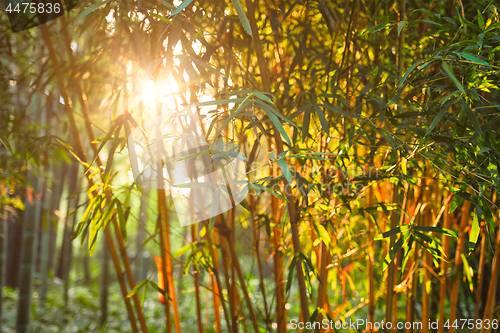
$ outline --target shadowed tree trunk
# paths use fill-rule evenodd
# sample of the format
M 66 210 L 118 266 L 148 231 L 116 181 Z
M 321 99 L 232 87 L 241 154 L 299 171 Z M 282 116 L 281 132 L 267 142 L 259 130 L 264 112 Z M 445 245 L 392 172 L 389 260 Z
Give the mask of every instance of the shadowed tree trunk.
M 26 193 L 25 210 L 23 218 L 23 233 L 21 255 L 19 294 L 17 321 L 16 327 L 18 333 L 28 333 L 30 330 L 29 326 L 30 320 L 31 308 L 32 278 L 34 265 L 35 253 L 37 246 L 37 230 L 41 212 L 41 180 L 43 175 L 37 173 L 38 169 L 28 163 L 29 168 L 27 172 L 30 183 L 33 188 L 26 187 Z M 36 118 L 37 109 L 41 103 L 39 102 L 40 95 L 35 93 L 32 102 L 32 112 Z

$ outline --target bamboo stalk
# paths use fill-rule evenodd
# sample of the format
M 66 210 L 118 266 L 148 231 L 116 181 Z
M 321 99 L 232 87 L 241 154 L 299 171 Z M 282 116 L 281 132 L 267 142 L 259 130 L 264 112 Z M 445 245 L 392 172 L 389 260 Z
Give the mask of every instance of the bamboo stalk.
M 320 257 L 318 258 L 319 266 L 319 276 L 321 281 L 318 284 L 318 293 L 316 307 L 321 309 L 324 306 L 325 300 L 327 297 L 327 277 L 328 279 L 326 267 L 328 263 L 327 261 L 328 255 L 328 250 L 327 246 L 324 241 L 321 241 L 320 246 Z M 318 315 L 316 322 L 322 323 L 323 315 Z M 322 328 L 318 328 L 314 331 L 317 333 L 321 332 Z
M 259 329 L 257 321 L 251 301 L 246 286 L 245 282 L 245 278 L 242 272 L 235 250 L 235 245 L 230 237 L 226 237 L 229 241 L 229 247 L 231 258 L 233 261 L 233 266 L 236 270 L 237 275 L 239 279 L 241 288 L 242 289 L 244 298 L 246 302 L 248 311 L 250 315 L 250 319 L 253 325 L 255 333 L 259 333 Z
M 235 282 L 235 280 L 229 277 L 229 268 L 228 261 L 231 261 L 230 258 L 228 246 L 229 246 L 227 241 L 221 241 L 221 253 L 223 258 L 229 258 L 225 260 L 222 260 L 223 266 L 223 272 L 226 282 L 226 289 L 228 293 L 229 305 L 230 312 L 232 325 L 232 333 L 238 332 L 236 305 L 234 301 L 234 292 L 233 285 Z M 234 267 L 233 270 L 234 272 Z
M 32 277 L 38 244 L 38 226 L 42 211 L 42 206 L 41 197 L 43 189 L 42 181 L 45 177 L 43 169 L 28 163 L 29 168 L 26 171 L 26 175 L 33 189 L 26 187 L 25 210 L 23 213 L 22 234 L 21 260 L 19 278 L 19 298 L 17 310 L 16 332 L 21 333 L 28 333 L 30 330 L 30 325 L 32 282 Z M 31 106 L 32 112 L 32 117 L 37 121 L 41 120 L 40 112 L 38 103 L 42 103 L 37 99 L 38 95 L 34 95 Z
M 260 287 L 263 298 L 264 308 L 266 317 L 265 319 L 266 325 L 266 329 L 270 331 L 269 319 L 270 319 L 268 306 L 266 296 L 266 292 L 264 283 L 264 279 L 262 265 L 260 253 L 260 234 L 258 224 L 255 220 L 254 215 L 254 204 L 255 204 L 253 196 L 249 196 L 249 203 L 253 232 L 254 246 L 254 250 L 256 257 L 259 273 L 259 279 Z M 284 294 L 283 281 L 283 277 L 276 285 L 277 304 L 283 304 L 283 309 L 284 311 Z M 286 325 L 286 322 L 282 323 L 281 317 L 277 317 L 278 332 L 282 332 L 283 325 Z M 283 299 L 279 300 L 281 295 Z M 276 261 L 276 257 L 274 257 L 274 261 Z M 277 316 L 279 313 L 277 310 Z
M 246 0 L 247 9 L 250 14 L 249 18 L 254 44 L 259 66 L 263 88 L 265 92 L 270 92 L 269 74 L 266 62 L 263 53 L 255 17 L 255 9 L 251 0 Z M 295 209 L 295 198 L 293 194 L 289 193 L 288 189 L 291 189 L 291 186 L 285 178 L 283 182 L 285 190 L 284 192 L 286 196 L 288 203 L 287 203 L 290 219 L 292 238 L 294 253 L 297 254 L 301 252 L 301 247 L 299 238 L 298 223 L 297 215 Z M 309 308 L 304 273 L 302 267 L 301 261 L 297 260 L 296 264 L 297 278 L 299 287 L 301 312 L 305 323 L 309 321 Z M 273 130 L 276 146 L 277 156 L 283 152 L 283 142 L 278 130 Z
M 375 312 L 375 297 L 374 274 L 373 269 L 374 255 L 374 251 L 372 239 L 373 222 L 371 216 L 367 216 L 367 240 L 368 244 L 367 253 L 367 264 L 368 272 L 369 288 L 368 311 L 368 322 L 375 322 L 374 316 Z M 366 200 L 366 206 L 368 207 L 372 206 L 373 202 L 373 188 L 370 186 L 368 189 Z M 369 327 L 369 333 L 373 333 L 373 327 Z M 367 165 L 368 171 L 371 166 Z
M 108 302 L 109 276 L 109 254 L 108 245 L 105 237 L 102 241 L 103 242 L 103 246 L 101 250 L 102 259 L 101 257 L 100 281 L 99 289 L 100 295 L 100 309 L 101 313 L 100 322 L 100 326 L 104 326 L 107 319 L 108 311 Z
M 488 295 L 484 309 L 483 321 L 488 320 L 493 321 L 494 310 L 496 302 L 497 293 L 498 275 L 500 267 L 500 231 L 497 231 L 497 234 L 495 242 L 495 253 L 492 264 L 492 268 L 488 292 Z M 491 333 L 491 324 L 489 329 L 482 329 L 481 333 Z
M 212 287 L 213 291 L 212 295 L 214 300 L 214 307 L 217 305 L 216 309 L 214 308 L 214 314 L 218 313 L 215 311 L 219 311 L 220 304 L 222 305 L 225 318 L 228 327 L 228 331 L 232 333 L 232 327 L 228 312 L 226 308 L 225 301 L 222 296 L 222 303 L 219 303 L 220 294 L 222 290 L 222 285 L 220 279 L 218 268 L 218 262 L 216 265 L 216 260 L 218 260 L 218 257 L 214 249 L 214 243 L 216 240 L 215 238 L 217 234 L 215 228 L 213 231 L 214 237 L 213 241 L 209 231 L 209 226 L 208 221 L 204 221 L 204 225 L 207 231 L 206 236 L 208 242 L 210 254 L 213 264 L 211 268 L 212 270 Z M 220 319 L 215 318 L 215 324 L 218 329 L 217 333 L 220 333 Z M 202 253 L 206 256 L 203 252 L 201 248 Z
M 466 229 L 468 224 L 470 209 L 470 201 L 466 200 L 462 207 L 462 214 L 460 226 L 460 233 L 459 238 L 457 243 L 457 247 L 455 257 L 455 279 L 452 286 L 452 290 L 450 302 L 450 323 L 453 323 L 457 318 L 456 314 L 459 289 L 460 282 L 462 274 L 462 262 L 461 255 L 466 240 L 467 234 Z M 455 328 L 450 326 L 449 333 L 455 333 Z
M 483 288 L 484 272 L 484 265 L 486 257 L 486 239 L 488 236 L 483 229 L 481 233 L 481 245 L 479 265 L 478 269 L 477 282 L 477 289 L 475 290 L 476 294 L 476 300 L 474 318 L 474 324 L 479 317 L 479 312 L 482 301 L 481 296 Z M 477 327 L 475 324 L 472 333 L 474 333 L 477 331 Z
M 202 319 L 201 314 L 201 307 L 200 302 L 201 304 L 199 285 L 199 278 L 198 269 L 195 268 L 195 270 L 192 275 L 194 280 L 195 288 L 196 309 L 197 319 L 197 323 L 198 333 L 203 333 Z M 191 232 L 192 242 L 195 243 L 197 242 L 197 231 L 195 225 L 191 225 Z
M 424 251 L 424 260 L 425 264 L 423 268 L 424 283 L 423 287 L 422 306 L 422 311 L 421 320 L 424 324 L 422 328 L 422 332 L 425 333 L 429 332 L 429 328 L 427 324 L 430 318 L 430 303 L 431 281 L 431 274 L 428 269 L 433 266 L 431 254 L 427 251 Z M 422 181 L 423 184 L 425 184 L 424 193 L 423 200 L 424 198 L 423 207 L 423 226 L 432 226 L 430 206 L 431 203 L 430 198 L 430 185 L 428 180 L 429 176 L 429 165 L 426 165 L 425 177 Z
M 439 313 L 439 323 L 445 323 L 445 317 L 444 313 L 446 293 L 446 287 L 447 283 L 446 272 L 448 266 L 447 261 L 449 257 L 450 248 L 450 237 L 443 235 L 442 239 L 444 256 L 445 260 L 441 260 L 441 273 L 440 290 Z M 445 205 L 443 228 L 447 229 L 451 229 L 451 223 L 452 217 L 449 211 L 450 206 L 453 195 L 451 193 L 447 199 Z M 444 333 L 444 325 L 439 325 L 438 329 L 438 333 Z
M 392 321 L 394 290 L 395 264 L 394 260 L 388 265 L 388 274 L 386 284 L 386 312 L 385 317 L 386 322 L 388 321 Z M 392 191 L 392 202 L 397 205 L 399 201 L 399 190 L 398 186 L 394 183 Z M 391 223 L 391 230 L 397 227 L 397 222 L 399 218 L 395 210 L 393 210 L 390 217 Z M 390 241 L 389 249 L 393 247 L 395 243 L 395 236 L 391 236 Z M 390 329 L 386 328 L 386 332 L 390 332 Z
M 116 215 L 112 217 L 112 221 L 114 228 L 119 248 L 124 265 L 130 288 L 134 288 L 136 285 L 131 268 L 128 256 L 123 239 L 120 227 L 117 221 Z M 146 333 L 148 331 L 144 316 L 142 310 L 140 301 L 137 292 L 132 297 L 134 302 L 137 313 L 139 320 L 142 332 Z M 107 200 L 111 201 L 111 193 L 109 187 L 106 194 Z
M 159 187 L 158 192 L 159 230 L 160 228 L 160 241 L 162 265 L 163 284 L 165 293 L 169 296 L 170 294 L 170 289 L 169 280 L 167 276 L 167 256 L 165 234 L 164 226 L 166 225 L 166 217 L 167 213 L 165 191 L 162 187 Z M 172 327 L 170 310 L 170 302 L 167 296 L 165 302 L 166 319 L 167 331 L 169 333 L 172 331 Z M 157 179 L 163 183 L 162 176 Z

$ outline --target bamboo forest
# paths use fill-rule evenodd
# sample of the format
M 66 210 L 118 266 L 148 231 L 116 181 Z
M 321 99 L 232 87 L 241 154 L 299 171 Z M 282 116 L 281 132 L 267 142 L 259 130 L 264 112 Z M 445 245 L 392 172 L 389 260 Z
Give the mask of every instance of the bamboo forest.
M 2 0 L 0 8 L 0 332 L 264 333 L 312 332 L 500 333 L 500 196 L 500 2 L 490 0 L 96 0 Z

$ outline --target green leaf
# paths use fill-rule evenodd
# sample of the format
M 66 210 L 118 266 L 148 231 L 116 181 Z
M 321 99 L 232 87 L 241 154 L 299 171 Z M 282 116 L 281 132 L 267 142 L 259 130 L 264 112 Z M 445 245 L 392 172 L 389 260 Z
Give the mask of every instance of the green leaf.
M 347 117 L 355 118 L 359 119 L 359 116 L 353 113 L 339 109 L 329 105 L 325 104 L 319 104 L 319 106 L 335 112 Z
M 117 205 L 117 209 L 119 222 L 120 230 L 123 236 L 125 242 L 127 240 L 126 221 L 122 203 L 118 200 L 116 200 Z
M 153 17 L 157 18 L 167 23 L 168 23 L 172 22 L 168 19 L 160 15 L 155 13 L 149 12 L 149 15 Z
M 463 199 L 471 202 L 472 203 L 476 204 L 478 203 L 476 199 L 470 194 L 466 192 L 459 191 L 455 193 L 455 195 Z
M 191 249 L 192 249 L 192 244 L 187 244 L 175 252 L 174 252 L 172 256 L 175 258 L 176 258 L 186 253 Z
M 275 114 L 270 110 L 265 109 L 267 108 L 263 108 L 263 109 L 266 114 L 271 120 L 278 131 L 288 144 L 291 146 L 291 141 L 288 135 L 284 129 L 281 123 Z
M 400 21 L 398 24 L 398 26 L 397 31 L 399 37 L 402 30 L 405 26 L 406 25 L 406 21 Z
M 447 111 L 447 109 L 443 108 L 434 119 L 433 121 L 427 130 L 425 134 L 425 136 L 428 136 L 436 126 L 440 120 L 444 115 Z
M 460 253 L 461 259 L 462 259 L 464 275 L 466 276 L 469 286 L 470 291 L 472 292 L 473 290 L 473 283 L 470 266 L 469 265 L 467 259 L 463 253 Z
M 297 128 L 298 129 L 300 129 L 298 125 L 297 125 L 288 118 L 284 116 L 273 107 L 266 103 L 260 100 L 256 100 L 255 102 L 255 106 L 260 108 L 264 110 L 272 113 L 289 124 Z
M 479 220 L 480 217 L 477 211 L 473 213 L 473 221 L 469 237 L 468 250 L 468 254 L 470 255 L 475 248 L 479 235 L 480 231 Z
M 397 149 L 398 148 L 398 144 L 396 142 L 393 137 L 393 134 L 389 132 L 383 128 L 376 128 L 376 131 L 384 137 L 384 138 L 390 145 L 393 149 Z
M 243 26 L 247 33 L 253 38 L 251 29 L 250 24 L 241 4 L 239 0 L 231 0 L 232 3 Z M 249 14 L 253 15 L 252 13 Z
M 387 28 L 396 24 L 397 23 L 384 22 L 379 24 L 378 24 L 368 29 L 361 33 L 361 36 L 368 34 L 374 33 Z
M 164 0 L 158 0 L 159 2 L 168 8 L 172 10 L 173 10 L 175 9 L 175 5 L 174 7 L 173 5 L 169 3 Z
M 185 262 L 184 266 L 183 267 L 183 277 L 187 275 L 189 271 L 189 269 L 193 260 L 193 255 L 189 255 Z
M 218 70 L 202 61 L 196 58 L 191 56 L 187 56 L 188 60 L 189 59 L 197 65 L 202 67 L 216 74 L 221 76 L 226 77 L 225 75 Z
M 407 225 L 399 226 L 375 237 L 373 240 L 380 240 L 406 231 L 409 229 L 410 229 L 410 224 L 405 224 Z
M 404 232 L 400 237 L 393 247 L 391 248 L 389 252 L 386 256 L 384 260 L 383 267 L 383 271 L 385 271 L 390 264 L 394 259 L 396 255 L 399 251 L 403 245 L 403 244 L 407 242 L 411 235 L 411 233 L 409 232 Z
M 138 284 L 128 293 L 126 297 L 129 298 L 136 294 L 141 288 L 148 284 L 150 280 L 149 279 L 145 279 Z
M 13 154 L 12 148 L 11 147 L 8 141 L 6 136 L 4 134 L 0 133 L 0 141 L 11 154 Z
M 428 226 L 414 226 L 414 230 L 418 231 L 429 232 L 433 232 L 446 234 L 446 235 L 457 238 L 459 236 L 454 231 L 444 228 Z
M 469 120 L 470 121 L 477 132 L 481 137 L 483 134 L 482 129 L 479 123 L 478 118 L 471 109 L 466 102 L 462 99 L 460 99 L 459 102 L 462 107 L 466 113 Z
M 93 4 L 86 8 L 79 14 L 75 20 L 75 24 L 77 23 L 86 16 L 92 12 L 105 5 L 109 2 L 110 2 L 110 0 L 106 0 L 101 2 Z
M 269 103 L 274 105 L 274 103 L 271 98 L 264 93 L 259 91 L 254 91 L 253 94 L 254 95 L 265 102 Z
M 293 274 L 295 270 L 296 263 L 299 258 L 299 254 L 301 253 L 296 253 L 293 258 L 289 267 L 288 277 L 287 278 L 286 288 L 285 290 L 288 298 L 289 291 L 290 291 L 293 279 Z
M 141 308 L 144 309 L 144 305 L 147 293 L 147 291 L 149 284 L 146 284 L 144 290 L 142 297 L 141 304 Z
M 467 60 L 480 64 L 487 66 L 489 66 L 489 63 L 469 53 L 462 52 L 458 52 L 454 51 L 453 53 L 454 53 L 462 57 Z
M 179 13 L 189 5 L 193 0 L 185 0 L 171 13 L 170 17 L 171 16 L 175 15 Z
M 73 240 L 77 238 L 82 231 L 84 227 L 84 226 L 88 221 L 90 215 L 93 211 L 93 209 L 97 202 L 101 200 L 103 198 L 100 196 L 96 196 L 91 200 L 80 221 L 72 235 L 71 240 Z
M 283 175 L 288 182 L 291 183 L 292 181 L 292 176 L 288 165 L 285 160 L 281 159 L 276 160 L 281 170 Z
M 442 67 L 447 75 L 452 81 L 459 90 L 463 93 L 465 93 L 465 91 L 462 85 L 454 75 L 451 68 L 449 66 L 445 61 L 442 61 Z
M 309 109 L 305 111 L 303 119 L 302 132 L 302 140 L 304 143 L 309 133 L 310 119 L 311 113 L 310 109 Z
M 315 111 L 318 116 L 323 130 L 329 138 L 329 131 L 330 133 L 329 126 L 328 121 L 327 121 L 325 116 L 323 112 L 320 107 L 316 104 L 314 106 Z
M 166 293 L 163 289 L 159 288 L 159 286 L 157 284 L 150 280 L 148 280 L 148 284 L 154 288 L 160 293 L 164 296 L 165 296 L 166 299 L 171 300 L 171 299 L 167 293 L 166 295 Z
M 280 193 L 279 193 L 272 189 L 268 187 L 258 184 L 254 183 L 250 183 L 252 187 L 254 187 L 265 191 L 285 201 L 287 201 L 287 199 Z
M 250 102 L 249 97 L 250 99 L 251 95 L 250 93 L 243 101 L 234 112 L 230 114 L 230 116 L 226 118 L 224 122 L 219 129 L 216 134 L 213 140 L 217 140 L 219 136 L 230 121 L 236 117 L 239 113 L 245 109 L 245 108 Z
M 478 8 L 477 12 L 478 14 L 478 24 L 482 31 L 483 30 L 484 32 L 485 24 L 484 19 L 481 13 Z

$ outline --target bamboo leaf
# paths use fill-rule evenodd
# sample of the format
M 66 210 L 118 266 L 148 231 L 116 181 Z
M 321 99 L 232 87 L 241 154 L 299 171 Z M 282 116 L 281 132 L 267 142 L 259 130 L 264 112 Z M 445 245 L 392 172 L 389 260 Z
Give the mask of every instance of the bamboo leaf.
M 292 176 L 288 165 L 285 160 L 281 159 L 276 160 L 281 170 L 283 175 L 288 182 L 291 183 L 292 181 Z
M 109 2 L 110 2 L 110 0 L 106 0 L 101 2 L 93 4 L 86 8 L 79 14 L 75 20 L 75 24 L 77 23 L 86 16 L 92 12 L 105 5 Z
M 149 279 L 145 279 L 138 284 L 128 293 L 126 297 L 129 298 L 136 294 L 142 287 L 147 286 L 150 280 Z
M 323 130 L 329 138 L 329 131 L 330 133 L 329 126 L 328 121 L 327 121 L 325 116 L 323 112 L 320 107 L 316 104 L 314 106 L 315 111 L 318 116 Z
M 458 55 L 467 60 L 480 64 L 487 66 L 489 66 L 489 63 L 469 53 L 462 52 L 458 52 L 454 51 L 453 53 L 457 54 Z
M 150 280 L 148 280 L 148 284 L 154 288 L 166 298 L 169 300 L 171 300 L 171 299 L 167 293 L 166 295 L 166 293 L 163 289 L 159 288 L 159 286 L 154 282 Z
M 403 233 L 395 244 L 390 250 L 388 254 L 386 256 L 384 260 L 383 267 L 383 271 L 385 271 L 390 264 L 394 259 L 397 253 L 401 248 L 405 242 L 410 238 L 411 233 L 407 232 Z
M 292 121 L 288 118 L 278 112 L 276 109 L 264 102 L 259 100 L 258 99 L 255 103 L 256 106 L 273 113 L 275 115 L 279 118 L 283 120 L 289 124 L 297 128 L 298 129 L 300 129 L 298 125 L 297 125 Z
M 200 66 L 216 74 L 221 76 L 226 77 L 226 75 L 225 75 L 218 70 L 202 61 L 196 58 L 191 56 L 187 56 L 187 58 L 188 58 L 198 66 Z
M 119 224 L 121 233 L 122 233 L 125 242 L 127 240 L 126 221 L 122 203 L 118 200 L 116 200 L 118 216 Z
M 466 276 L 468 283 L 470 291 L 473 292 L 473 283 L 471 271 L 472 271 L 468 263 L 467 259 L 463 253 L 460 253 L 461 259 L 462 259 L 464 275 Z
M 425 134 L 425 136 L 428 136 L 436 126 L 440 120 L 444 115 L 447 111 L 445 108 L 443 108 L 434 119 L 433 121 L 427 130 Z
M 368 34 L 374 33 L 387 28 L 396 24 L 397 23 L 384 22 L 379 24 L 378 24 L 368 29 L 361 33 L 361 36 Z
M 168 23 L 172 22 L 168 19 L 158 14 L 151 12 L 149 12 L 149 15 L 156 18 L 160 19 L 160 20 L 165 22 Z
M 186 253 L 191 249 L 193 244 L 187 244 L 175 252 L 174 252 L 172 256 L 175 258 L 181 256 Z
M 293 274 L 295 269 L 296 263 L 299 258 L 299 253 L 296 253 L 293 258 L 289 267 L 289 269 L 286 286 L 285 293 L 286 291 L 287 297 L 288 297 L 291 287 L 293 279 Z
M 251 29 L 250 24 L 246 15 L 240 2 L 240 0 L 231 0 L 232 3 L 243 26 L 247 33 L 253 38 Z M 252 13 L 249 14 L 253 15 Z
M 12 148 L 11 147 L 8 141 L 6 136 L 2 133 L 0 133 L 0 141 L 11 154 L 13 154 Z
M 481 216 L 477 216 L 479 215 L 477 210 L 476 208 L 476 212 L 473 215 L 473 221 L 469 237 L 468 248 L 468 254 L 470 255 L 475 248 L 479 235 L 480 231 L 479 220 Z
M 442 233 L 447 235 L 453 237 L 457 238 L 459 236 L 454 231 L 444 228 L 428 226 L 415 226 L 413 227 L 415 231 L 431 232 Z
M 266 110 L 266 108 L 263 108 L 263 109 L 266 114 L 271 120 L 278 131 L 288 144 L 291 146 L 291 141 L 288 135 L 284 129 L 281 123 L 275 114 L 270 110 Z
M 442 67 L 447 75 L 452 81 L 459 90 L 463 93 L 465 93 L 465 91 L 462 85 L 458 80 L 453 73 L 452 69 L 449 66 L 445 61 L 442 61 Z
M 250 99 L 251 94 L 249 94 L 238 107 L 230 116 L 226 118 L 224 122 L 219 129 L 216 134 L 213 140 L 217 140 L 219 136 L 225 128 L 230 121 L 236 117 L 239 113 L 245 109 L 250 102 L 249 97 Z
M 402 30 L 405 26 L 406 25 L 406 21 L 400 21 L 398 24 L 398 26 L 397 31 L 399 37 Z
M 189 5 L 193 0 L 185 0 L 171 13 L 170 17 L 175 15 L 179 13 Z
M 347 117 L 355 118 L 359 119 L 359 116 L 350 112 L 342 110 L 326 104 L 319 104 L 319 106 L 335 112 Z
M 466 113 L 468 118 L 479 135 L 483 135 L 482 129 L 479 123 L 478 118 L 467 104 L 463 99 L 459 99 L 461 100 L 459 102 L 462 107 Z
M 287 201 L 287 200 L 283 195 L 268 187 L 258 184 L 254 183 L 250 183 L 252 187 L 254 187 L 265 191 L 285 201 Z
M 380 240 L 406 231 L 409 229 L 410 229 L 410 224 L 405 224 L 407 225 L 399 226 L 375 237 L 373 240 Z

